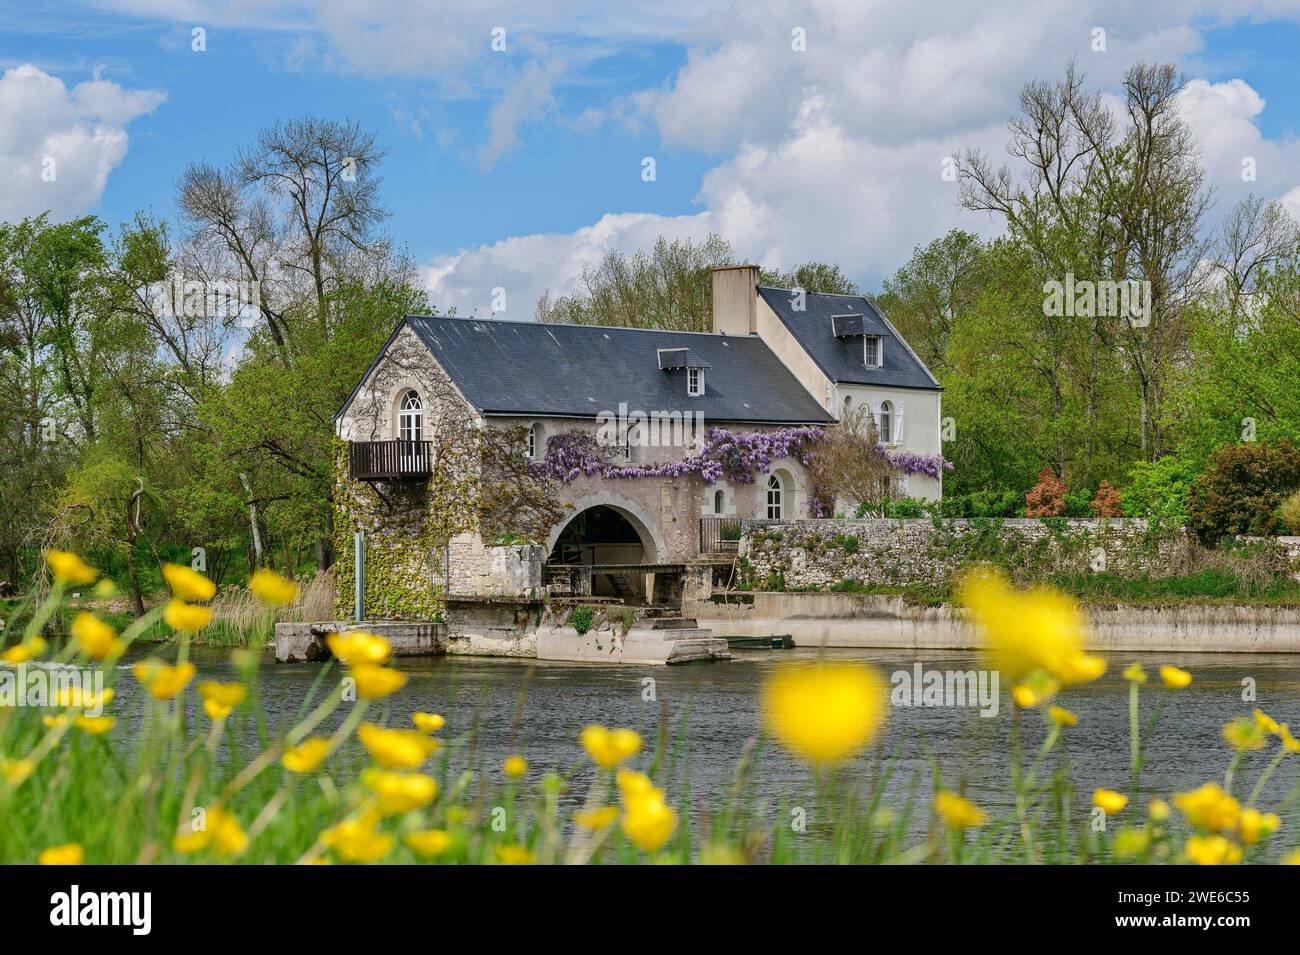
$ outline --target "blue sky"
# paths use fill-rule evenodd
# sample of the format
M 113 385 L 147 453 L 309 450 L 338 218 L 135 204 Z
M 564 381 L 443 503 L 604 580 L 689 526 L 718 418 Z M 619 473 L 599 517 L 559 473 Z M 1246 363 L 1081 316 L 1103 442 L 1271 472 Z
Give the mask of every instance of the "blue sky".
M 16 185 L 0 203 L 0 219 L 52 209 L 61 217 L 90 211 L 115 224 L 142 208 L 171 217 L 173 183 L 189 161 L 224 163 L 265 124 L 309 112 L 361 120 L 390 152 L 383 167 L 389 231 L 424 266 L 436 302 L 473 310 L 501 285 L 525 313 L 540 290 L 567 291 L 585 263 L 611 248 L 634 249 L 662 234 L 697 237 L 719 231 L 747 258 L 782 267 L 812 257 L 836 260 L 871 289 L 909 256 L 912 247 L 958 225 L 987 233 L 995 226 L 957 208 L 954 189 L 937 174 L 944 155 L 972 146 L 999 155 L 1020 84 L 1057 75 L 1074 55 L 1100 88 L 1113 91 L 1124 67 L 1136 59 L 1174 60 L 1190 78 L 1187 111 L 1223 208 L 1250 190 L 1283 201 L 1300 213 L 1300 88 L 1293 76 L 1300 35 L 1298 6 L 1154 2 L 1133 13 L 1119 2 L 1046 0 L 1027 14 L 1016 3 L 935 3 L 913 10 L 882 3 L 719 2 L 607 5 L 582 2 L 445 4 L 438 0 L 270 0 L 262 4 L 192 0 L 58 1 L 38 9 L 4 0 L 0 9 L 0 173 Z M 59 183 L 45 186 L 31 176 L 47 154 L 60 155 Z M 1258 180 L 1241 183 L 1240 159 L 1258 160 Z M 506 52 L 490 50 L 492 27 L 506 29 Z M 190 49 L 194 26 L 206 30 L 206 52 Z M 655 182 L 640 178 L 644 156 L 656 159 Z M 1106 50 L 1093 49 L 1096 26 L 1106 29 Z M 792 50 L 792 30 L 805 31 L 805 50 Z

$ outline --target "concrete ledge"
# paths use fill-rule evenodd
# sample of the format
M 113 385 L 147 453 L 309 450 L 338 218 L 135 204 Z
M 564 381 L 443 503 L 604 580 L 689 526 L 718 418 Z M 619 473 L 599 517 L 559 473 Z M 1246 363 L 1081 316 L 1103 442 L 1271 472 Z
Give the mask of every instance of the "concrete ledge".
M 963 612 L 946 605 L 936 607 L 908 606 L 900 596 L 820 593 L 755 593 L 753 605 L 737 604 L 715 607 L 711 613 L 699 608 L 699 624 L 722 636 L 764 636 L 789 633 L 797 645 L 854 648 L 894 648 L 948 650 L 978 649 L 979 643 Z M 1086 608 L 1091 625 L 1090 646 L 1097 650 L 1137 652 L 1225 652 L 1300 653 L 1300 607 L 1267 607 L 1222 605 L 1114 606 Z
M 391 643 L 393 656 L 432 656 L 447 653 L 447 627 L 442 623 L 376 620 L 363 622 L 337 621 L 294 623 L 279 623 L 275 625 L 275 656 L 277 663 L 325 661 L 333 657 L 326 642 L 328 634 L 364 630 L 383 636 Z
M 624 633 L 614 629 L 592 630 L 580 635 L 573 627 L 547 627 L 537 631 L 537 655 L 539 659 L 578 662 L 663 665 L 708 660 L 725 660 L 731 657 L 724 639 L 714 637 L 705 629 L 659 630 L 635 626 Z

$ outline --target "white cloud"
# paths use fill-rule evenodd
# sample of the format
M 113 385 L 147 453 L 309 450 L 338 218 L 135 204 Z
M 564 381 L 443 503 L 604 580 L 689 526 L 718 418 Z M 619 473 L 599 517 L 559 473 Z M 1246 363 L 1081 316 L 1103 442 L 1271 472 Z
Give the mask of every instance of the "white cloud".
M 562 288 L 580 272 L 583 254 L 593 260 L 608 247 L 633 248 L 677 227 L 721 233 L 743 258 L 784 267 L 812 258 L 835 261 L 869 286 L 876 286 L 920 245 L 956 226 L 987 234 L 1001 225 L 958 208 L 956 184 L 940 176 L 944 157 L 973 146 L 1000 160 L 1020 89 L 1028 80 L 1060 78 L 1066 61 L 1075 56 L 1092 86 L 1114 92 L 1126 68 L 1136 60 L 1193 62 L 1205 45 L 1196 21 L 1297 13 L 1294 6 L 1272 10 L 1253 3 L 1156 0 L 1139 9 L 1118 0 L 917 4 L 905 8 L 885 0 L 771 0 L 762 4 L 737 4 L 724 15 L 702 15 L 692 35 L 687 62 L 667 84 L 628 97 L 635 118 L 649 119 L 669 146 L 716 152 L 726 157 L 704 177 L 698 197 L 707 211 L 682 218 L 613 216 L 573 235 L 541 235 L 507 240 L 441 260 L 432 272 L 445 299 L 484 302 L 483 285 L 500 285 L 531 300 L 545 283 Z M 1295 144 L 1266 140 L 1256 124 L 1264 101 L 1242 80 L 1213 84 L 1197 79 L 1184 93 L 1183 110 L 1202 147 L 1208 174 L 1224 208 L 1248 191 L 1279 196 L 1298 182 Z M 1257 183 L 1241 183 L 1240 160 L 1254 155 L 1260 172 Z M 804 28 L 806 53 L 791 48 L 792 29 Z M 1105 52 L 1092 51 L 1096 27 L 1105 29 Z M 1300 190 L 1288 198 L 1300 206 Z
M 125 157 L 129 143 L 125 127 L 131 121 L 154 110 L 166 96 L 158 91 L 127 90 L 95 73 L 94 77 L 69 89 L 62 80 L 28 63 L 5 71 L 0 78 L 0 179 L 7 187 L 0 191 L 0 219 L 11 220 L 49 210 L 56 219 L 85 213 L 101 199 L 109 174 Z
M 532 319 L 537 298 L 548 289 L 553 296 L 571 292 L 586 263 L 595 263 L 610 250 L 629 252 L 651 246 L 658 237 L 702 239 L 710 232 L 711 217 L 704 213 L 692 216 L 661 216 L 643 213 L 605 214 L 598 222 L 571 233 L 551 233 L 513 237 L 452 255 L 437 257 L 426 270 L 425 277 L 434 304 L 443 312 L 454 306 L 461 315 L 491 316 L 495 288 L 506 290 L 505 312 L 497 317 L 519 320 Z

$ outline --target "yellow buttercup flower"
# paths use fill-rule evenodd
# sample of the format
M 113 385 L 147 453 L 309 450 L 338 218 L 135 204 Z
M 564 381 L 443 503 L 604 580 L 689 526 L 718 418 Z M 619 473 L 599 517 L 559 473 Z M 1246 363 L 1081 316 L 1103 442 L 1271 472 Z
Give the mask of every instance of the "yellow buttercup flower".
M 1262 731 L 1269 734 L 1278 734 L 1280 726 L 1274 719 L 1266 714 L 1260 708 L 1255 708 L 1253 712 L 1254 719 Z
M 1078 719 L 1077 715 L 1065 708 L 1058 706 L 1053 706 L 1049 708 L 1048 713 L 1051 720 L 1058 725 L 1064 727 L 1072 727 L 1078 724 Z
M 66 585 L 83 585 L 91 583 L 98 577 L 98 572 L 85 563 L 78 555 L 65 551 L 51 549 L 45 551 L 44 557 L 56 581 Z
M 0 653 L 0 661 L 16 665 L 25 663 L 42 655 L 48 648 L 47 642 L 41 637 L 37 635 L 26 639 L 20 643 L 7 649 Z
M 1263 728 L 1257 720 L 1249 717 L 1242 717 L 1225 724 L 1222 730 L 1223 736 L 1230 746 L 1239 751 L 1258 750 L 1263 748 L 1266 744 L 1266 736 Z
M 1094 792 L 1093 799 L 1093 805 L 1101 809 L 1108 814 L 1118 813 L 1124 809 L 1128 802 L 1128 797 L 1118 792 L 1098 787 Z
M 192 828 L 175 836 L 172 844 L 175 851 L 185 854 L 193 854 L 209 848 L 218 856 L 231 857 L 241 855 L 248 847 L 249 839 L 234 814 L 218 806 L 214 806 L 207 809 L 204 815 L 202 827 L 196 830 Z
M 1280 859 L 1280 864 L 1287 865 L 1300 865 L 1300 850 L 1296 850 L 1287 854 Z
M 76 843 L 70 843 L 65 845 L 48 848 L 39 853 L 38 864 L 44 866 L 71 865 L 82 865 L 84 861 L 84 850 L 82 846 Z
M 1288 723 L 1280 724 L 1277 732 L 1283 749 L 1286 753 L 1293 753 L 1300 752 L 1300 742 L 1290 733 Z
M 299 589 L 296 583 L 269 569 L 263 568 L 254 572 L 249 580 L 248 589 L 261 601 L 271 606 L 282 606 L 290 604 L 297 598 Z
M 412 714 L 412 720 L 417 729 L 427 733 L 436 732 L 444 728 L 446 722 L 444 717 L 438 714 L 422 712 L 417 712 Z
M 1060 689 L 1060 684 L 1044 671 L 1040 670 L 1026 676 L 1023 680 L 1012 688 L 1012 696 L 1018 707 L 1025 708 L 1031 708 L 1052 699 Z
M 435 857 L 445 852 L 451 843 L 450 834 L 443 829 L 428 830 L 409 832 L 403 835 L 403 841 L 410 849 L 418 855 L 427 858 Z
M 288 749 L 281 757 L 281 762 L 285 769 L 291 772 L 303 774 L 312 772 L 316 770 L 329 753 L 330 744 L 328 739 L 321 737 L 311 737 Z
M 653 789 L 653 783 L 649 777 L 643 773 L 629 770 L 619 770 L 616 776 L 616 781 L 622 798 L 626 801 Z
M 188 633 L 196 633 L 208 625 L 211 621 L 214 612 L 210 607 L 187 603 L 177 599 L 171 599 L 164 609 L 164 619 L 168 625 L 176 630 Z
M 116 596 L 117 590 L 115 583 L 112 579 L 105 577 L 97 582 L 93 590 L 95 597 L 101 600 L 109 600 Z
M 879 731 L 887 716 L 887 697 L 883 682 L 876 670 L 863 664 L 843 663 L 819 663 L 812 665 L 786 665 L 777 670 L 767 681 L 762 694 L 762 710 L 765 726 L 788 750 L 815 764 L 834 764 L 849 758 L 869 743 Z
M 116 722 L 116 718 L 109 716 L 89 716 L 81 715 L 76 718 L 75 723 L 77 728 L 91 736 L 99 736 L 111 730 Z
M 1166 688 L 1175 689 L 1186 688 L 1192 681 L 1192 676 L 1190 672 L 1171 666 L 1161 666 L 1158 671 L 1163 684 Z
M 387 661 L 391 653 L 391 646 L 387 640 L 381 636 L 365 631 L 358 630 L 342 634 L 331 634 L 327 636 L 326 642 L 336 659 L 348 666 L 363 664 L 379 664 Z
M 619 812 L 618 808 L 613 806 L 606 806 L 580 811 L 574 815 L 575 824 L 581 828 L 591 830 L 600 830 L 612 825 L 617 821 Z
M 642 739 L 640 734 L 630 729 L 615 729 L 611 730 L 599 725 L 589 725 L 581 731 L 580 742 L 592 760 L 599 766 L 606 769 L 613 769 L 641 750 Z
M 1248 845 L 1253 845 L 1268 837 L 1279 828 L 1281 821 L 1280 816 L 1275 813 L 1265 813 L 1253 808 L 1247 808 L 1241 811 L 1238 827 L 1238 831 L 1243 842 Z
M 162 574 L 173 595 L 183 601 L 206 602 L 214 596 L 216 589 L 215 583 L 202 574 L 188 567 L 172 563 L 165 563 L 162 567 Z
M 959 830 L 983 826 L 987 821 L 987 814 L 972 802 L 952 791 L 942 790 L 935 795 L 933 803 L 934 809 L 950 828 Z
M 1148 808 L 1149 815 L 1152 821 L 1157 822 L 1163 822 L 1167 820 L 1170 814 L 1170 808 L 1167 802 L 1161 799 L 1157 798 L 1150 801 Z
M 222 683 L 215 681 L 206 681 L 198 685 L 198 692 L 203 699 L 206 713 L 214 721 L 226 718 L 236 706 L 240 704 L 247 696 L 247 688 L 240 683 Z
M 16 786 L 30 777 L 35 768 L 35 763 L 30 759 L 25 758 L 13 759 L 0 757 L 0 777 L 9 785 Z
M 398 690 L 405 685 L 408 679 L 406 674 L 397 670 L 373 664 L 360 664 L 353 666 L 350 672 L 355 681 L 358 695 L 362 698 L 371 700 L 385 698 Z
M 507 845 L 497 847 L 496 852 L 498 860 L 502 865 L 531 865 L 534 861 L 534 854 L 525 847 L 517 845 Z
M 363 723 L 358 730 L 358 738 L 374 760 L 382 767 L 392 769 L 416 769 L 438 748 L 438 741 L 415 730 L 385 728 L 371 723 Z
M 388 770 L 370 768 L 362 772 L 362 783 L 376 795 L 380 811 L 386 815 L 403 814 L 426 806 L 435 799 L 439 788 L 436 780 L 425 774 L 409 774 Z
M 1232 831 L 1237 828 L 1242 810 L 1237 800 L 1225 791 L 1216 782 L 1208 782 L 1195 790 L 1175 795 L 1172 800 L 1193 827 L 1218 832 Z
M 124 647 L 113 628 L 89 612 L 82 611 L 77 615 L 72 624 L 70 630 L 79 650 L 91 659 L 102 659 L 120 654 Z
M 136 663 L 133 667 L 133 674 L 147 689 L 151 696 L 159 700 L 171 700 L 187 686 L 197 672 L 193 663 L 187 662 L 173 666 L 162 663 L 156 660 L 149 660 Z
M 54 694 L 54 703 L 59 707 L 94 710 L 101 708 L 114 699 L 115 693 L 114 688 L 106 688 L 98 693 L 84 690 L 80 686 L 63 687 Z
M 1086 682 L 1096 678 L 1105 670 L 1105 662 L 1084 652 L 1085 619 L 1074 600 L 1050 588 L 1040 587 L 1021 592 L 1011 588 L 1002 572 L 989 568 L 977 568 L 966 575 L 958 585 L 958 599 L 971 611 L 972 621 L 981 635 L 992 665 L 1014 681 L 1038 670 L 1044 670 L 1061 682 L 1067 684 Z
M 1127 681 L 1138 684 L 1146 684 L 1148 676 L 1143 667 L 1135 661 L 1125 668 L 1121 675 Z
M 368 863 L 377 861 L 390 853 L 395 845 L 393 836 L 378 832 L 378 817 L 372 814 L 366 814 L 358 818 L 344 820 L 322 833 L 320 840 L 346 862 Z
M 1146 829 L 1136 829 L 1125 827 L 1116 832 L 1112 845 L 1112 853 L 1118 858 L 1132 858 L 1142 854 L 1149 848 L 1151 840 L 1151 833 Z
M 675 831 L 677 823 L 676 811 L 666 805 L 663 794 L 660 790 L 652 788 L 637 792 L 629 798 L 625 791 L 625 810 L 622 825 L 623 832 L 642 852 L 651 853 L 659 851 Z
M 528 769 L 528 763 L 526 759 L 519 755 L 512 755 L 503 760 L 503 770 L 506 775 L 511 778 L 519 778 L 525 775 Z
M 1199 865 L 1234 865 L 1242 860 L 1242 849 L 1221 835 L 1209 835 L 1195 836 L 1188 839 L 1185 845 L 1185 854 L 1190 861 Z

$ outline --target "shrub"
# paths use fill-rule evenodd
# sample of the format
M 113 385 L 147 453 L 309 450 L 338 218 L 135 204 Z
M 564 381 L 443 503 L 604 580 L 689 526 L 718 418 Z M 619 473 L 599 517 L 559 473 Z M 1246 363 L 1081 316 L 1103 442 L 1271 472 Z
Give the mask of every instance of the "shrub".
M 1084 518 L 1092 516 L 1090 495 L 1086 489 L 1079 489 L 1066 492 L 1062 499 L 1063 508 L 1062 516 L 1069 518 Z
M 1192 483 L 1188 499 L 1189 525 L 1203 543 L 1212 544 L 1227 536 L 1242 535 L 1274 536 L 1284 529 L 1279 511 L 1282 501 L 1300 486 L 1300 451 L 1287 440 L 1275 446 L 1259 443 L 1251 443 L 1226 446 L 1215 453 L 1208 470 Z
M 1120 493 L 1106 480 L 1102 480 L 1090 504 L 1093 515 L 1099 518 L 1117 518 L 1123 516 L 1122 502 Z
M 1036 518 L 1062 516 L 1065 508 L 1065 496 L 1068 492 L 1068 488 L 1055 474 L 1050 467 L 1045 467 L 1038 473 L 1038 483 L 1026 494 L 1025 509 L 1026 517 Z
M 593 611 L 590 607 L 584 606 L 580 606 L 573 609 L 569 617 L 568 623 L 576 630 L 579 635 L 583 635 L 592 629 L 593 619 Z
M 1282 503 L 1280 507 L 1280 516 L 1284 525 L 1293 535 L 1300 534 L 1300 491 L 1294 491 Z
M 1177 526 L 1187 524 L 1187 500 L 1190 487 L 1198 473 L 1191 463 L 1174 456 L 1167 456 L 1154 462 L 1137 462 L 1128 471 L 1129 483 L 1121 493 L 1123 511 L 1126 516 L 1157 520 Z

